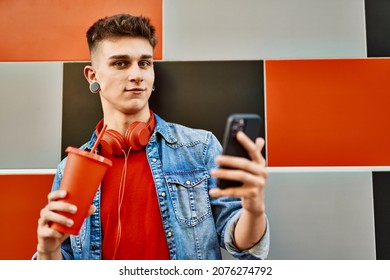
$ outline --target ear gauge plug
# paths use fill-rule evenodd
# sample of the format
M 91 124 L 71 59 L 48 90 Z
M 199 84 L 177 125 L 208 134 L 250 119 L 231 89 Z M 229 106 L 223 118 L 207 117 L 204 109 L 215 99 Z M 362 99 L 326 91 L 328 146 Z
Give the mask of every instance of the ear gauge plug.
M 100 89 L 100 84 L 98 82 L 94 82 L 89 85 L 89 90 L 90 88 L 91 93 L 95 94 L 99 93 Z

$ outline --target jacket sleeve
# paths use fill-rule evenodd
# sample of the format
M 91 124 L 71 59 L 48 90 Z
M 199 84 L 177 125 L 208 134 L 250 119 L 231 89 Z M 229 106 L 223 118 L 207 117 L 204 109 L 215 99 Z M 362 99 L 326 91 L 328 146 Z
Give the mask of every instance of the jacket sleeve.
M 210 196 L 210 201 L 216 226 L 217 232 L 220 242 L 220 246 L 225 249 L 234 257 L 240 259 L 264 259 L 268 256 L 270 239 L 269 228 L 269 224 L 267 219 L 267 228 L 261 240 L 251 248 L 243 251 L 240 251 L 236 246 L 234 240 L 234 233 L 235 227 L 240 217 L 242 207 L 240 198 L 230 198 L 228 197 L 214 198 Z M 221 145 L 215 136 L 209 133 L 208 146 L 205 153 L 205 160 L 208 170 L 218 167 L 215 162 L 215 157 L 221 153 L 222 149 Z M 209 189 L 217 187 L 216 184 L 216 179 L 210 177 L 209 185 Z

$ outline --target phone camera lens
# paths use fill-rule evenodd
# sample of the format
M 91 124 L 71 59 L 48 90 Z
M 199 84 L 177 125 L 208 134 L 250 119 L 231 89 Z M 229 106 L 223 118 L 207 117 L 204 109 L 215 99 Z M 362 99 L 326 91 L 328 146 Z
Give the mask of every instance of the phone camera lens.
M 241 119 L 237 120 L 233 123 L 232 128 L 232 135 L 234 136 L 236 135 L 238 131 L 244 131 L 245 125 L 245 121 L 244 119 Z

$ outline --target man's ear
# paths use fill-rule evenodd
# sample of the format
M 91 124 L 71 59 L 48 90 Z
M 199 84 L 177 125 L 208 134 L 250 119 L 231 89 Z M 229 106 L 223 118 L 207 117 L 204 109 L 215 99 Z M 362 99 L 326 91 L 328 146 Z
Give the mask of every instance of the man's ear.
M 91 83 L 96 81 L 96 73 L 94 69 L 91 65 L 88 65 L 84 67 L 84 75 L 88 82 Z

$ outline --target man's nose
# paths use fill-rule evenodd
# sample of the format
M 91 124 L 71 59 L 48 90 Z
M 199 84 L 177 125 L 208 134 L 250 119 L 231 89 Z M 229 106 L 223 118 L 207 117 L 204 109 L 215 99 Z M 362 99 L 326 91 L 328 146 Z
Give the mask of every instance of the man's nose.
M 129 69 L 129 79 L 130 81 L 138 83 L 142 81 L 143 79 L 142 72 L 138 64 L 134 64 L 136 65 L 132 65 Z

